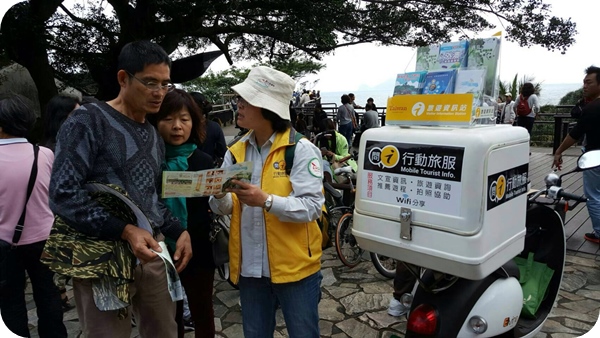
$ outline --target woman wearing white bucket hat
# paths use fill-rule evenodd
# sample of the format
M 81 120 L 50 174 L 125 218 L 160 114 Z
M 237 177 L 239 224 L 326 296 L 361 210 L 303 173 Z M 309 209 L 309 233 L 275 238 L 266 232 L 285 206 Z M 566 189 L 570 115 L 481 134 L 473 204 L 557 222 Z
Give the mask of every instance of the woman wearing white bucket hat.
M 222 167 L 246 161 L 254 162 L 251 182 L 233 181 L 237 186 L 225 194 L 211 197 L 210 202 L 212 210 L 219 214 L 232 214 L 229 247 L 231 280 L 239 285 L 244 333 L 245 338 L 273 336 L 275 326 L 275 312 L 279 304 L 282 310 L 290 337 L 319 337 L 319 325 L 318 304 L 321 297 L 321 233 L 316 221 L 320 216 L 323 203 L 321 157 L 320 152 L 307 138 L 297 139 L 290 123 L 289 104 L 296 83 L 288 75 L 265 66 L 260 66 L 252 69 L 245 81 L 231 88 L 238 94 L 238 125 L 251 130 L 228 149 Z M 290 171 L 286 171 L 285 150 L 295 143 L 294 164 Z

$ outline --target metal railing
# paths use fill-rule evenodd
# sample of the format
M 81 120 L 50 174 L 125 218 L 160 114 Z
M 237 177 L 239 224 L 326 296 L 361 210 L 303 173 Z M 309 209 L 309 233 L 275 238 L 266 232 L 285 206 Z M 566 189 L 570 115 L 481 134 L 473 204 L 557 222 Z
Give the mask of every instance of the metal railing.
M 303 107 L 295 107 L 296 114 L 303 113 L 305 118 L 306 125 L 311 125 L 312 123 L 314 112 L 314 104 L 308 104 Z M 335 121 L 338 110 L 338 105 L 335 103 L 321 103 L 323 110 L 327 113 L 327 117 L 332 119 Z M 379 117 L 380 126 L 384 126 L 385 124 L 386 107 L 376 107 Z M 356 108 L 355 110 L 361 119 L 365 112 L 364 108 Z
M 226 103 L 224 104 L 220 104 L 212 105 L 213 109 L 208 115 L 209 119 L 219 123 L 223 126 L 227 126 L 227 123 L 234 123 L 234 113 L 230 103 Z
M 539 147 L 552 147 L 554 152 L 560 145 L 562 141 L 573 127 L 578 120 L 569 115 L 573 105 L 558 105 L 552 107 L 548 110 L 539 114 L 533 126 L 531 137 L 531 145 Z M 294 108 L 297 114 L 304 113 L 305 121 L 309 127 L 312 123 L 315 102 L 311 102 L 302 107 Z M 337 103 L 321 103 L 323 110 L 327 113 L 327 117 L 335 120 L 338 108 Z M 386 112 L 386 107 L 377 107 L 381 127 L 385 126 Z M 362 107 L 355 110 L 361 118 L 365 111 Z

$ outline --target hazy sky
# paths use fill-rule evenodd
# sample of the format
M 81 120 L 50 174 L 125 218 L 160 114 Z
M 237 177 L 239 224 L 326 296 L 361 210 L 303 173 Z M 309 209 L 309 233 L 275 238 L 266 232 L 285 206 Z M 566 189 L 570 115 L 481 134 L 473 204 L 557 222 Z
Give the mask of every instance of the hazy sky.
M 600 1 L 592 0 L 543 0 L 552 5 L 553 14 L 562 17 L 571 17 L 577 25 L 576 43 L 564 55 L 557 52 L 551 52 L 539 47 L 522 48 L 514 43 L 503 40 L 501 50 L 500 75 L 501 81 L 511 81 L 515 74 L 533 76 L 536 82 L 553 83 L 581 83 L 583 76 L 583 69 L 592 64 L 600 65 L 600 60 L 592 55 L 599 48 L 595 32 L 597 28 L 594 23 L 600 10 Z M 340 48 L 333 54 L 322 59 L 327 67 L 316 76 L 311 76 L 309 80 L 320 79 L 315 88 L 324 91 L 354 91 L 376 86 L 389 81 L 398 73 L 414 70 L 415 65 L 416 49 L 405 47 L 381 47 L 370 44 L 363 44 L 355 46 Z M 220 57 L 209 67 L 215 71 L 223 70 L 229 67 L 224 57 Z M 15 0 L 3 0 L 0 6 L 0 14 L 2 18 L 8 8 L 19 1 Z M 488 37 L 503 28 L 499 24 L 496 29 L 472 37 Z

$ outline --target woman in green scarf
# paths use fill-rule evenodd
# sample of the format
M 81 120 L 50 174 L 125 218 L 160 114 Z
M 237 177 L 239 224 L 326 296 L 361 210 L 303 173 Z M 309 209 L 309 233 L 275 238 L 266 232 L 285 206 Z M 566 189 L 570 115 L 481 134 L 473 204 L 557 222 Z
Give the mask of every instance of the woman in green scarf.
M 213 282 L 215 269 L 212 256 L 212 245 L 209 239 L 211 219 L 207 196 L 193 198 L 167 198 L 163 201 L 173 214 L 180 219 L 182 225 L 187 228 L 191 238 L 192 248 L 194 255 L 186 267 L 180 274 L 181 281 L 187 295 L 192 320 L 195 325 L 195 337 L 214 337 L 214 313 L 212 301 Z M 166 94 L 158 114 L 148 114 L 149 121 L 157 127 L 159 133 L 165 142 L 166 154 L 166 171 L 196 171 L 209 169 L 213 168 L 213 160 L 211 156 L 203 152 L 196 146 L 204 140 L 206 134 L 204 117 L 201 110 L 190 95 L 182 90 L 176 89 Z M 183 336 L 183 304 L 178 304 L 177 313 L 180 336 Z M 173 251 L 175 242 L 167 237 L 166 242 Z

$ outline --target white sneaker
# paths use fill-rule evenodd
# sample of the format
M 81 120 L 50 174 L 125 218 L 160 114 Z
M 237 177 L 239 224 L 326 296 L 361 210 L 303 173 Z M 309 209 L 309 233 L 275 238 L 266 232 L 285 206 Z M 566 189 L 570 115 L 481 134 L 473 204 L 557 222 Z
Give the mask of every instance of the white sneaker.
M 408 309 L 397 300 L 393 298 L 390 300 L 390 304 L 388 308 L 388 314 L 395 317 L 399 317 L 403 315 L 407 312 Z

